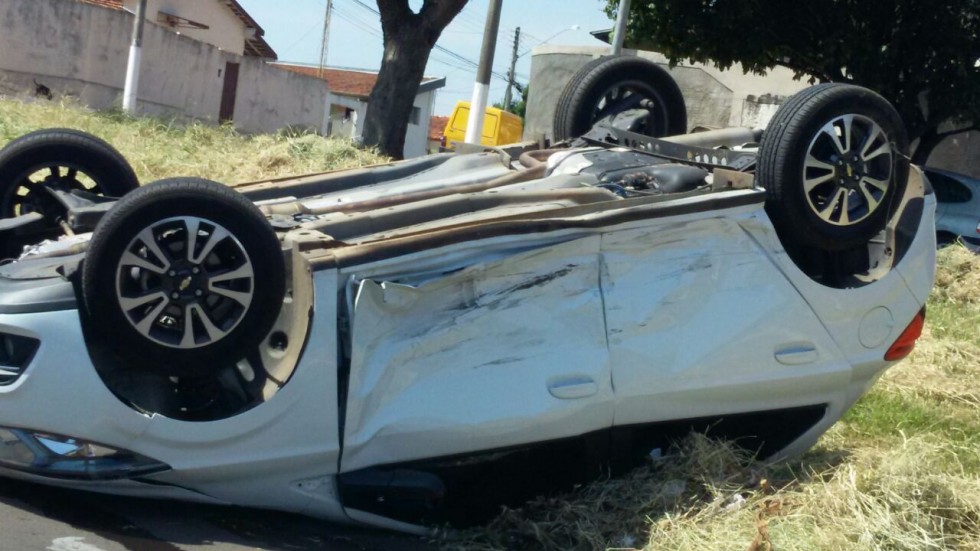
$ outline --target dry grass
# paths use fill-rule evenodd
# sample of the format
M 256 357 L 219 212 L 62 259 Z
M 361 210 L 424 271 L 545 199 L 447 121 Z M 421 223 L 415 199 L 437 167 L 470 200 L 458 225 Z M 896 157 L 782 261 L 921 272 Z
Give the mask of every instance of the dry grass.
M 939 253 L 937 285 L 929 301 L 929 325 L 914 354 L 895 368 L 803 457 L 777 465 L 754 464 L 732 445 L 693 434 L 671 454 L 631 473 L 628 477 L 592 483 L 567 495 L 534 501 L 517 510 L 506 510 L 486 527 L 461 533 L 443 541 L 444 548 L 473 550 L 520 549 L 592 550 L 596 549 L 693 550 L 980 550 L 980 333 L 980 257 L 956 246 Z
M 928 306 L 928 323 L 914 353 L 908 360 L 889 372 L 883 379 L 883 387 L 908 396 L 927 396 L 941 402 L 954 402 L 969 412 L 980 410 L 980 355 L 980 262 L 977 255 L 960 246 L 953 246 L 942 250 L 938 256 L 936 282 Z
M 197 176 L 231 184 L 375 164 L 386 160 L 371 152 L 360 149 L 350 140 L 327 139 L 313 134 L 287 131 L 276 134 L 248 135 L 237 132 L 230 126 L 215 126 L 194 122 L 182 122 L 157 118 L 134 118 L 117 111 L 92 111 L 67 100 L 60 102 L 28 102 L 0 97 L 0 147 L 15 138 L 33 130 L 54 127 L 67 127 L 95 134 L 115 146 L 132 164 L 141 182 L 147 183 L 158 179 L 179 176 Z
M 977 255 L 962 246 L 951 246 L 942 250 L 937 259 L 937 269 L 935 287 L 931 302 L 964 306 L 980 306 L 980 270 L 978 270 Z
M 637 470 L 625 478 L 590 484 L 572 495 L 535 501 L 518 510 L 508 510 L 486 527 L 444 542 L 446 548 L 477 550 L 516 549 L 547 549 L 744 550 L 897 549 L 913 551 L 929 549 L 980 549 L 980 479 L 959 462 L 959 454 L 973 451 L 960 449 L 937 436 L 914 436 L 886 449 L 852 445 L 833 433 L 798 462 L 770 467 L 748 464 L 738 448 L 693 434 L 674 453 L 656 463 Z M 841 446 L 855 448 L 845 455 Z

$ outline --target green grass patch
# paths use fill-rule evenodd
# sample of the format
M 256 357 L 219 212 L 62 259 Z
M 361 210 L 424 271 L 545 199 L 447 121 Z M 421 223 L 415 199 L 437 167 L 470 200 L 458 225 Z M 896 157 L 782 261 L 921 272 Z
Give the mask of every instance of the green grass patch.
M 975 416 L 971 419 L 961 415 L 949 404 L 944 403 L 931 396 L 908 396 L 883 389 L 874 389 L 846 413 L 840 422 L 841 435 L 855 443 L 866 439 L 873 443 L 884 445 L 912 437 L 929 436 L 939 437 L 952 444 L 962 447 L 966 453 L 962 460 L 970 462 L 973 467 L 980 466 L 980 457 L 977 452 L 980 448 L 980 422 Z
M 967 342 L 980 347 L 980 307 L 973 305 L 965 305 L 934 299 L 927 304 L 927 322 L 934 335 L 939 338 L 950 339 Z
M 954 421 L 941 404 L 930 403 L 927 399 L 914 399 L 891 392 L 875 389 L 865 396 L 845 414 L 841 421 L 863 436 L 879 438 L 886 438 L 938 433 L 951 435 L 963 432 L 971 427 L 965 424 Z
M 385 162 L 385 158 L 356 146 L 352 141 L 321 137 L 314 134 L 287 130 L 274 134 L 243 134 L 228 125 L 216 126 L 199 122 L 149 117 L 132 117 L 118 110 L 94 111 L 67 100 L 60 102 L 26 102 L 0 98 L 0 147 L 13 139 L 34 130 L 57 127 L 75 129 L 91 133 L 111 143 L 129 160 L 141 182 L 145 183 L 164 178 L 187 176 L 203 177 L 231 185 L 254 181 L 343 169 Z

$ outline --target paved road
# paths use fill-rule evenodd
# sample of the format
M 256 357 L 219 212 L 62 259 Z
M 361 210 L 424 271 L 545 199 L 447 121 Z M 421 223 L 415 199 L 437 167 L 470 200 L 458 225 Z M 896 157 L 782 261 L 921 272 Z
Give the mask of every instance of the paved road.
M 303 551 L 324 549 L 343 551 L 379 550 L 404 551 L 428 550 L 434 548 L 419 539 L 336 525 L 296 515 L 246 509 L 208 506 L 157 500 L 146 500 L 89 494 L 0 479 L 0 551 L 217 551 L 263 550 L 278 551 Z

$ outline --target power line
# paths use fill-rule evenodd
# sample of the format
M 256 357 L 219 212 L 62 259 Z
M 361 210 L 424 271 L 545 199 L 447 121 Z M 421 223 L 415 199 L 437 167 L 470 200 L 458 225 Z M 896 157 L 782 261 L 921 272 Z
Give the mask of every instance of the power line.
M 382 34 L 368 22 L 341 9 L 334 5 L 332 12 L 339 17 L 364 32 L 378 38 L 383 38 Z M 450 58 L 443 56 L 438 52 L 434 52 L 430 57 L 431 60 L 439 64 L 458 70 L 470 70 L 473 68 L 468 64 L 463 64 Z
M 317 21 L 305 32 L 295 41 L 284 49 L 280 50 L 280 55 L 290 51 L 305 40 L 312 32 L 320 28 L 321 23 Z
M 359 29 L 378 38 L 382 38 L 382 35 L 377 30 L 353 16 L 341 10 L 334 6 L 332 12 L 338 16 Z
M 485 21 L 482 16 L 475 14 L 469 10 L 470 6 L 474 6 L 474 10 L 477 3 L 467 3 L 463 10 L 455 17 L 453 21 L 470 27 L 477 30 L 479 34 L 483 34 L 485 26 Z M 501 29 L 498 33 L 498 38 L 499 38 L 506 33 L 510 34 L 513 29 Z

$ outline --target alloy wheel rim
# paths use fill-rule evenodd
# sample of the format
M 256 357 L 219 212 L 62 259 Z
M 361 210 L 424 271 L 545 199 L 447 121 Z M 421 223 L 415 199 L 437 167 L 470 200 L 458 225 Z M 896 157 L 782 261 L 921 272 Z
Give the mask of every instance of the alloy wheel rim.
M 802 171 L 803 191 L 812 213 L 825 222 L 836 226 L 845 227 L 859 223 L 882 209 L 890 188 L 894 167 L 894 152 L 888 137 L 880 125 L 866 116 L 855 114 L 846 114 L 833 119 L 820 128 L 811 141 L 807 150 Z
M 206 218 L 183 216 L 158 221 L 140 231 L 124 249 L 116 265 L 116 300 L 130 326 L 145 338 L 163 346 L 185 350 L 201 348 L 222 340 L 240 324 L 253 300 L 255 277 L 253 262 L 240 242 L 223 226 Z

